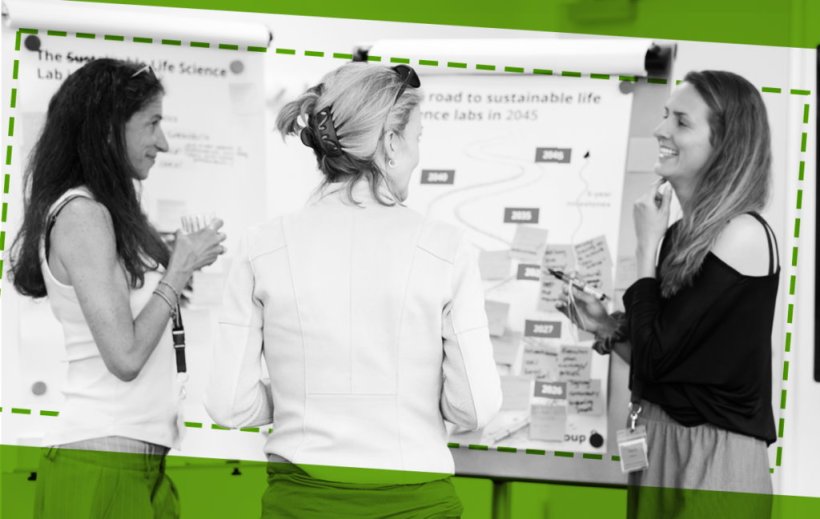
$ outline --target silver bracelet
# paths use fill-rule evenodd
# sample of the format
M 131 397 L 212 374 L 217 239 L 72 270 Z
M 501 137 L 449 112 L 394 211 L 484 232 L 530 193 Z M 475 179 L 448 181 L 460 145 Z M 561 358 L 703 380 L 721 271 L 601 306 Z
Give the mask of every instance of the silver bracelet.
M 177 308 L 163 292 L 157 288 L 152 293 L 157 295 L 167 304 L 169 308 L 171 313 L 171 317 L 175 319 L 177 312 Z
M 180 302 L 180 295 L 178 291 L 169 283 L 163 280 L 161 280 L 157 283 L 160 285 L 168 287 L 173 293 L 175 297 L 177 305 L 178 306 Z

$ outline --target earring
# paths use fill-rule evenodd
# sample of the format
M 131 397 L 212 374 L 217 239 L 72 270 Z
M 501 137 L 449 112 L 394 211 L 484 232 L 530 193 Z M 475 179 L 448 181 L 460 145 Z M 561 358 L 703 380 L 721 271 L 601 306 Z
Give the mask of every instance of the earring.
M 392 167 L 391 168 L 396 166 L 396 162 L 392 159 L 389 159 L 388 162 L 388 167 Z

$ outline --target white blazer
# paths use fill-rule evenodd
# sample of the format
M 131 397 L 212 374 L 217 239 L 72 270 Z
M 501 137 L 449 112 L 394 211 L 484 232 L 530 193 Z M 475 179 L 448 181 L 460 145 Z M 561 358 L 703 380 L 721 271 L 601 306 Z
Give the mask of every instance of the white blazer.
M 501 406 L 501 391 L 488 331 L 483 290 L 472 245 L 458 228 L 426 219 L 417 212 L 401 205 L 383 206 L 374 200 L 365 181 L 354 186 L 353 196 L 362 206 L 352 205 L 338 187 L 300 211 L 251 229 L 244 238 L 228 278 L 220 323 L 220 339 L 215 348 L 211 380 L 206 393 L 206 409 L 217 423 L 233 428 L 273 423 L 273 428 L 264 451 L 298 464 L 375 468 L 426 472 L 419 480 L 430 480 L 454 473 L 453 460 L 447 446 L 446 420 L 468 430 L 485 426 Z M 266 362 L 271 386 L 262 383 L 261 357 Z M 320 475 L 315 467 L 306 469 L 316 477 L 335 479 L 334 472 Z

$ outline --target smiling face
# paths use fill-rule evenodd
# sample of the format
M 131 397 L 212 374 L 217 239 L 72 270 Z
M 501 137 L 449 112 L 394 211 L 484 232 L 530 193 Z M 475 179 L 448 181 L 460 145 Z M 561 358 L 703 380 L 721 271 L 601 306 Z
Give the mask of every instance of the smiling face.
M 654 166 L 655 173 L 672 182 L 685 182 L 694 180 L 712 154 L 712 146 L 710 142 L 709 108 L 693 85 L 684 82 L 672 95 L 666 104 L 663 119 L 655 129 L 654 134 L 658 141 L 659 147 L 658 159 Z
M 401 137 L 393 136 L 394 150 L 392 156 L 395 166 L 387 168 L 387 176 L 392 192 L 403 202 L 408 196 L 410 178 L 419 161 L 419 143 L 422 129 L 420 108 L 416 106 L 410 114 L 408 122 Z
M 124 135 L 128 158 L 134 170 L 135 178 L 139 180 L 145 180 L 154 164 L 158 153 L 168 151 L 168 144 L 160 125 L 162 118 L 162 96 L 158 95 L 140 110 L 134 113 L 125 125 Z

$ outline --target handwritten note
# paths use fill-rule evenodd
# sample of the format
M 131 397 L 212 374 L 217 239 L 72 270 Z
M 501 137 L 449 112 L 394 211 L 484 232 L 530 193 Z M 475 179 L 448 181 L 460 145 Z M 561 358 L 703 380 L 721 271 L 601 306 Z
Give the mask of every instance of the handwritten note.
M 592 288 L 611 296 L 614 289 L 612 270 L 613 264 L 605 236 L 600 236 L 575 245 L 575 254 L 577 262 L 576 268 L 579 278 L 589 284 Z
M 485 308 L 488 320 L 490 336 L 503 336 L 507 324 L 510 307 L 509 303 L 497 301 L 487 300 L 485 302 Z
M 482 280 L 494 280 L 503 279 L 511 275 L 512 261 L 508 250 L 500 251 L 482 251 L 479 255 L 479 268 Z
M 571 245 L 547 245 L 544 252 L 542 260 L 541 285 L 541 290 L 539 298 L 538 309 L 542 311 L 555 312 L 554 304 L 561 298 L 562 290 L 562 282 L 550 274 L 548 269 L 552 268 L 566 272 L 572 269 L 573 263 L 573 254 Z
M 547 229 L 525 225 L 520 225 L 516 228 L 516 232 L 511 247 L 512 253 L 515 258 L 528 261 L 536 258 L 546 245 L 548 232 Z
M 598 267 L 581 269 L 578 274 L 578 277 L 587 283 L 592 288 L 611 296 L 613 289 L 614 289 L 611 265 L 605 264 Z
M 604 412 L 604 403 L 602 398 L 601 383 L 601 379 L 591 379 L 586 381 L 573 381 L 567 382 L 567 395 L 570 414 L 601 416 Z
M 553 342 L 537 338 L 525 337 L 523 340 L 524 349 L 522 361 L 522 374 L 533 376 L 536 380 L 553 381 L 559 380 L 559 346 Z
M 542 260 L 542 264 L 544 271 L 548 268 L 561 269 L 567 269 L 571 267 L 573 263 L 572 254 L 572 247 L 569 245 L 559 245 L 551 244 L 546 246 Z
M 561 345 L 558 361 L 559 380 L 564 381 L 586 381 L 590 379 L 591 359 L 591 347 L 568 345 Z
M 577 260 L 577 265 L 579 269 L 588 268 L 593 268 L 601 265 L 605 262 L 612 266 L 612 258 L 604 235 L 585 241 L 575 245 L 575 252 Z

